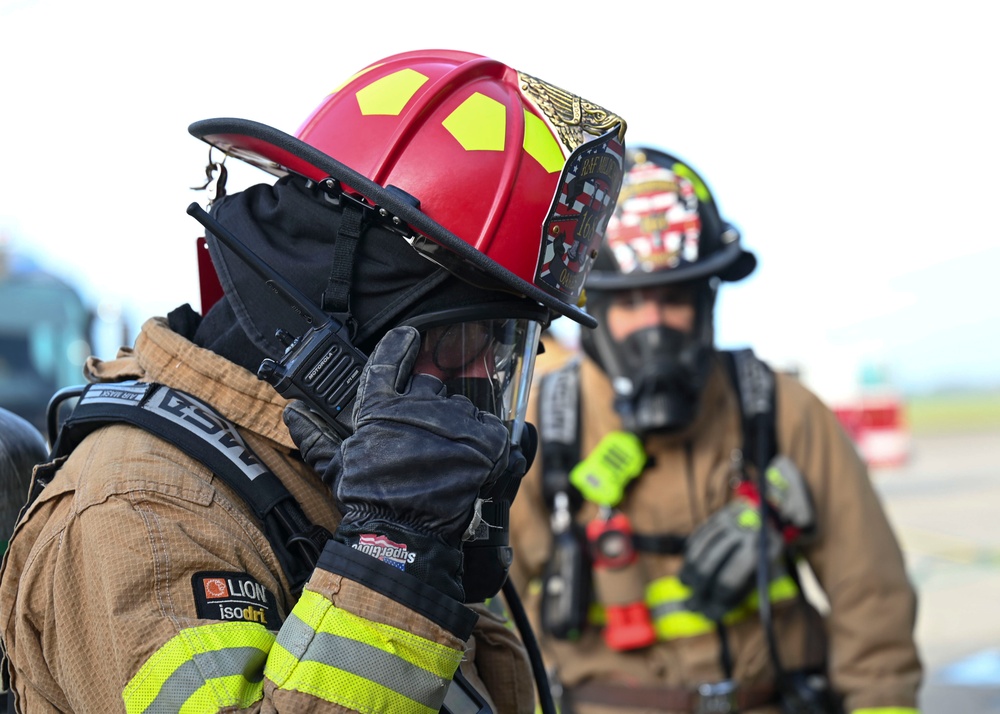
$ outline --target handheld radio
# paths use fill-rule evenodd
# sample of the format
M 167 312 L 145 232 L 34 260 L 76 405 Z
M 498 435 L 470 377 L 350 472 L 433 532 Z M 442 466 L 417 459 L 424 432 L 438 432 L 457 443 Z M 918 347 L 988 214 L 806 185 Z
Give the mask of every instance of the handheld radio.
M 352 411 L 360 376 L 368 358 L 349 341 L 347 326 L 332 317 L 286 279 L 277 273 L 237 237 L 195 202 L 188 206 L 187 213 L 192 216 L 261 277 L 265 287 L 273 292 L 310 325 L 304 334 L 295 337 L 280 328 L 275 336 L 287 346 L 279 360 L 265 358 L 258 369 L 257 377 L 271 384 L 284 398 L 301 400 L 324 419 L 342 440 L 354 432 Z

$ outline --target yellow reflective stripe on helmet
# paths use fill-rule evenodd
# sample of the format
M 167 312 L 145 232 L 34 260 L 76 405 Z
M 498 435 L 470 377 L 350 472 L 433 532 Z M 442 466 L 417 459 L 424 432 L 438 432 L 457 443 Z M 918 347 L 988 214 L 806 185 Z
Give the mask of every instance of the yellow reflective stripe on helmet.
M 126 686 L 122 695 L 128 714 L 170 712 L 215 712 L 224 707 L 246 708 L 263 697 L 263 684 L 260 675 L 275 636 L 260 624 L 240 622 L 221 622 L 184 629 L 169 640 L 150 657 Z
M 370 621 L 338 608 L 320 594 L 306 589 L 280 631 L 264 673 L 281 689 L 302 691 L 327 701 L 353 709 L 369 711 L 407 711 L 432 713 L 440 709 L 450 682 L 463 656 L 461 652 L 395 627 Z

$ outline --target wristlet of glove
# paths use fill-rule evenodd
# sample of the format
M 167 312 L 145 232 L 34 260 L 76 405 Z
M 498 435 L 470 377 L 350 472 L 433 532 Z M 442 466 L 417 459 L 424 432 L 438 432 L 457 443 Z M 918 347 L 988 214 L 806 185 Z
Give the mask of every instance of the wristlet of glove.
M 304 458 L 331 487 L 343 518 L 333 538 L 411 574 L 450 597 L 462 602 L 462 541 L 478 528 L 478 494 L 505 471 L 509 454 L 508 430 L 498 418 L 475 407 L 465 396 L 448 395 L 444 384 L 436 377 L 411 373 L 420 349 L 420 333 L 407 326 L 390 330 L 375 348 L 361 376 L 354 410 L 355 432 L 340 444 L 299 406 L 285 408 L 285 421 Z

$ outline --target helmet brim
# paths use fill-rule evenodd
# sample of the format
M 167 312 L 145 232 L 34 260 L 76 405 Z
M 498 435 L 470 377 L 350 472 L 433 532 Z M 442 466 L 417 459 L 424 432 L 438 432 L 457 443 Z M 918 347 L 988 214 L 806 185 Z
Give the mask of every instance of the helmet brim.
M 733 243 L 705 259 L 673 269 L 646 273 L 640 272 L 633 272 L 625 274 L 594 270 L 590 274 L 586 282 L 586 290 L 622 290 L 682 283 L 712 277 L 717 277 L 724 281 L 733 282 L 744 279 L 755 270 L 757 263 L 755 254 L 742 248 L 738 243 Z
M 189 127 L 189 134 L 224 152 L 278 177 L 293 173 L 318 181 L 333 178 L 360 195 L 369 203 L 389 213 L 389 221 L 394 216 L 448 250 L 495 281 L 591 329 L 598 324 L 593 317 L 576 306 L 564 302 L 525 280 L 479 251 L 391 191 L 296 137 L 261 123 L 237 118 L 215 118 L 194 122 Z

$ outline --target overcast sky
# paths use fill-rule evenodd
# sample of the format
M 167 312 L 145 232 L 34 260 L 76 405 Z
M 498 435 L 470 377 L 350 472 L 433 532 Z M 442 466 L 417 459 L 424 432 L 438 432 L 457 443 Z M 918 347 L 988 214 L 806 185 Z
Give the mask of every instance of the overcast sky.
M 752 278 L 723 288 L 717 318 L 720 345 L 754 345 L 761 355 L 783 365 L 798 364 L 823 392 L 853 380 L 861 362 L 885 364 L 896 383 L 909 390 L 943 384 L 1000 385 L 1000 300 L 995 286 L 1000 244 L 994 204 L 1000 191 L 998 10 L 989 2 L 670 2 L 381 2 L 377 3 L 178 0 L 168 3 L 0 0 L 0 236 L 79 285 L 91 301 L 120 302 L 134 326 L 187 301 L 199 307 L 194 244 L 200 228 L 184 211 L 204 173 L 207 147 L 186 132 L 190 121 L 219 116 L 245 117 L 293 132 L 330 91 L 362 66 L 398 51 L 439 47 L 483 53 L 588 98 L 624 116 L 629 125 L 626 143 L 655 145 L 683 157 L 706 178 L 726 218 L 738 226 L 761 264 Z M 235 181 L 268 181 L 266 174 L 246 171 Z

